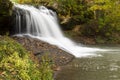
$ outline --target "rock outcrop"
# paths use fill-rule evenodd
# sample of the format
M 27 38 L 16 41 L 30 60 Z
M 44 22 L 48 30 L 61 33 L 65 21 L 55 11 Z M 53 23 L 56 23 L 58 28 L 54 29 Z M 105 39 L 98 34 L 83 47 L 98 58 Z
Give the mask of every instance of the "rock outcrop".
M 51 59 L 52 59 L 55 64 L 55 65 L 59 66 L 64 65 L 71 61 L 72 59 L 73 61 L 74 56 L 60 49 L 54 45 L 51 45 L 47 43 L 34 38 L 26 37 L 13 37 L 13 39 L 14 39 L 24 46 L 27 50 L 33 52 L 31 53 L 35 53 L 33 54 L 39 58 L 40 61 L 41 59 L 41 55 L 45 55 L 46 52 Z
M 0 34 L 2 34 L 2 35 L 7 33 L 5 32 L 9 32 L 11 21 L 10 23 L 10 18 L 12 14 L 12 7 L 13 5 L 11 1 L 9 0 L 0 0 Z

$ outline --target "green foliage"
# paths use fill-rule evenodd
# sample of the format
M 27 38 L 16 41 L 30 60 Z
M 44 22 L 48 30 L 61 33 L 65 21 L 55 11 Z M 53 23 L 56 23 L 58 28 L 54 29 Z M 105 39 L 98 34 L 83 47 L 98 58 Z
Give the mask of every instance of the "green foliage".
M 10 0 L 0 0 L 0 14 L 1 16 L 0 17 L 4 16 L 8 16 L 12 14 L 12 7 L 13 5 Z
M 17 2 L 20 3 L 28 3 L 36 5 L 42 5 L 50 7 L 56 8 L 56 10 L 59 14 L 59 16 L 66 16 L 64 17 L 69 16 L 74 22 L 72 23 L 84 23 L 88 21 L 90 21 L 88 20 L 92 18 L 91 14 L 92 16 L 92 13 L 88 8 L 87 2 L 83 0 L 12 0 Z M 57 6 L 54 6 L 55 5 Z
M 39 5 L 39 4 L 44 5 L 46 4 L 47 5 L 53 2 L 54 1 L 56 0 L 12 0 L 12 2 L 21 3 L 22 4 L 26 4 Z
M 75 21 L 73 22 L 79 24 L 77 23 L 81 24 L 79 23 L 84 23 L 88 21 L 90 21 L 88 20 L 92 18 L 92 15 L 91 17 L 92 13 L 88 8 L 87 2 L 84 0 L 58 0 L 59 8 L 58 13 L 61 15 L 65 15 L 63 16 L 68 15 L 71 17 L 72 21 Z
M 88 23 L 87 24 L 87 28 L 86 26 L 83 28 L 87 30 L 83 31 L 84 35 L 86 33 L 88 35 L 92 35 L 96 36 L 105 37 L 109 39 L 111 37 L 115 37 L 114 33 L 120 34 L 120 4 L 119 0 L 93 0 L 93 1 L 90 5 L 89 3 L 90 7 L 91 5 L 90 10 L 92 10 L 94 14 L 94 19 L 92 20 Z M 88 27 L 88 31 L 87 29 Z
M 32 60 L 31 60 L 27 51 L 19 44 L 13 40 L 7 37 L 0 37 L 0 80 L 53 80 L 52 73 L 52 71 L 49 64 L 48 63 L 50 62 L 45 63 L 47 62 L 45 62 L 41 64 L 36 63 Z
M 108 23 L 110 27 L 113 31 L 117 32 L 115 31 L 119 32 L 120 30 L 120 3 L 117 2 L 119 1 L 111 1 L 112 4 L 111 5 L 112 7 L 108 9 L 106 13 L 105 14 L 105 22 L 106 26 Z
M 111 0 L 93 0 L 92 6 L 89 8 L 94 11 L 99 10 L 108 10 L 106 9 L 113 7 L 111 5 L 111 1 L 110 3 Z
M 106 40 L 111 39 L 109 40 L 113 40 L 113 36 L 116 40 L 120 40 L 116 37 L 119 37 L 120 33 L 120 1 L 118 0 L 11 0 L 18 3 L 25 3 L 35 5 L 43 5 L 48 7 L 57 11 L 58 15 L 63 23 L 62 22 L 60 23 L 64 25 L 63 29 L 68 30 L 69 30 L 73 29 L 75 25 L 81 25 L 85 24 L 85 26 L 82 26 L 80 29 L 80 35 L 88 36 L 92 36 L 96 38 L 97 35 L 98 37 L 98 42 L 103 42 L 99 39 L 105 38 L 103 37 L 108 38 L 104 40 Z M 10 10 L 7 10 L 12 8 L 11 6 L 13 5 L 9 4 L 9 7 L 3 7 L 8 4 L 5 4 L 4 6 L 4 2 L 9 2 L 9 0 L 0 0 L 0 14 L 5 15 L 9 13 L 6 13 Z M 4 19 L 0 17 L 0 20 Z
M 119 39 L 120 35 L 120 7 L 119 3 L 120 4 L 119 0 L 94 0 L 89 4 L 90 6 L 89 10 L 90 8 L 91 12 L 92 10 L 94 14 L 94 19 L 92 19 L 87 23 L 83 26 L 81 27 L 80 31 L 82 35 L 90 37 L 94 37 L 97 43 L 120 43 L 119 40 L 120 42 L 120 37 Z
M 41 67 L 40 65 L 40 72 L 42 72 L 43 73 L 41 77 L 42 80 L 53 80 L 53 70 L 52 72 L 51 67 L 53 63 L 52 64 L 51 59 L 48 58 L 48 55 L 44 55 L 43 57 L 42 55 L 42 61 L 40 63 Z

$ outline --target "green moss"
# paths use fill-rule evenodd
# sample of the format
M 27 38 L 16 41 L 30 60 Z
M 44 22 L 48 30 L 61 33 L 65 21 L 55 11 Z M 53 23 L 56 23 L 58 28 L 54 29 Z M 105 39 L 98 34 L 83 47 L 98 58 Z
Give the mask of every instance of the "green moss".
M 7 16 L 11 15 L 12 7 L 13 5 L 11 1 L 9 0 L 0 0 L 0 14 L 3 16 Z
M 0 34 L 5 35 L 5 33 L 9 31 L 11 22 L 13 20 L 10 20 L 12 13 L 12 9 L 13 5 L 11 1 L 9 0 L 0 0 Z
M 53 80 L 53 77 L 51 68 L 49 64 L 49 62 L 44 62 L 46 63 L 41 62 L 41 64 L 36 63 L 31 59 L 29 53 L 28 55 L 28 51 L 27 51 L 19 44 L 12 39 L 8 37 L 0 37 L 0 80 Z

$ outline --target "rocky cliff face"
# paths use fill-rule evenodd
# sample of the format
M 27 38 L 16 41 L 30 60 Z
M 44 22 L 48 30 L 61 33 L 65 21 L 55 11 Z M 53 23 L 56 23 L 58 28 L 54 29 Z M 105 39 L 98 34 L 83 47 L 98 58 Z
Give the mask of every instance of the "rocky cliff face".
M 5 35 L 7 31 L 8 32 L 10 28 L 10 23 L 11 25 L 10 21 L 10 17 L 12 13 L 12 7 L 13 5 L 11 1 L 9 0 L 0 0 L 0 34 L 4 35 L 4 33 Z

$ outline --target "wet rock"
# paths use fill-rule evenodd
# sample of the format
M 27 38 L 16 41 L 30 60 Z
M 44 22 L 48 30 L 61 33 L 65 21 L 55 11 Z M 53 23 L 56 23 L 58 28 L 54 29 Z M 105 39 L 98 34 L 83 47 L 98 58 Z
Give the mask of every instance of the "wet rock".
M 11 37 L 14 39 L 25 47 L 27 50 L 33 52 L 31 53 L 35 53 L 33 54 L 38 57 L 39 60 L 41 60 L 41 55 L 49 54 L 47 55 L 52 59 L 55 64 L 55 65 L 60 66 L 64 65 L 68 63 L 73 60 L 74 56 L 60 49 L 54 45 L 51 45 L 47 43 L 37 39 L 28 37 Z
M 53 67 L 52 65 L 52 70 L 56 71 L 60 71 L 61 69 L 61 67 L 59 66 L 54 65 Z

